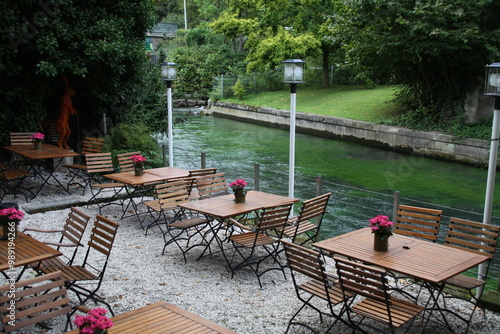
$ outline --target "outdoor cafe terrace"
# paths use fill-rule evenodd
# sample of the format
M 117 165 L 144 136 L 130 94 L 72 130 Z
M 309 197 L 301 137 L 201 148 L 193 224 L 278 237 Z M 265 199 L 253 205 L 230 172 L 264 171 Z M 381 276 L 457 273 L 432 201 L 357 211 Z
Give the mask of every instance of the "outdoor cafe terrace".
M 262 287 L 253 271 L 248 268 L 231 269 L 231 257 L 219 248 L 229 246 L 216 240 L 210 246 L 211 253 L 203 248 L 194 248 L 184 254 L 182 248 L 173 243 L 166 245 L 160 228 L 152 226 L 145 235 L 146 222 L 134 210 L 146 210 L 140 205 L 141 201 L 153 201 L 154 197 L 136 198 L 133 203 L 123 202 L 127 208 L 124 213 L 122 205 L 105 205 L 102 201 L 87 205 L 93 194 L 87 190 L 82 196 L 82 187 L 70 186 L 67 193 L 50 182 L 40 190 L 35 198 L 26 199 L 22 196 L 5 195 L 2 202 L 15 202 L 26 215 L 19 225 L 21 231 L 26 228 L 41 229 L 62 229 L 70 212 L 70 207 L 75 207 L 91 217 L 89 226 L 100 213 L 104 218 L 118 223 L 117 233 L 103 281 L 98 293 L 117 315 L 159 302 L 165 301 L 230 330 L 240 333 L 284 333 L 291 318 L 303 304 L 297 297 L 289 268 L 284 269 L 286 280 L 281 270 L 270 271 L 259 277 Z M 425 332 L 466 332 L 466 323 L 447 311 L 444 315 L 448 323 L 443 323 L 439 312 L 429 318 Z M 469 333 L 500 332 L 500 315 L 487 310 L 485 318 L 481 310 L 476 310 L 470 324 Z M 294 319 L 322 332 L 332 325 L 334 319 L 327 317 L 320 324 L 318 313 L 308 306 Z M 66 318 L 62 316 L 47 321 L 50 330 L 32 326 L 18 332 L 22 333 L 64 333 Z M 471 304 L 457 299 L 448 299 L 445 308 L 466 319 L 471 312 Z M 409 329 L 409 333 L 421 332 L 431 312 L 424 313 L 424 317 L 417 317 Z M 206 237 L 216 233 L 222 242 L 230 237 L 225 229 L 216 230 L 205 227 Z M 337 322 L 332 332 L 347 333 L 352 331 L 344 314 L 344 322 Z M 72 173 L 56 172 L 52 174 L 62 185 L 70 183 Z M 41 241 L 56 241 L 56 237 L 34 232 L 27 232 L 35 239 Z M 337 271 L 332 257 L 326 256 L 326 272 L 330 275 Z M 417 302 L 425 305 L 434 292 L 423 290 Z M 289 333 L 309 333 L 309 328 L 298 325 L 291 325 Z M 406 287 L 406 294 L 415 295 L 420 289 L 419 284 Z M 409 242 L 413 250 L 417 246 L 406 239 L 412 237 L 396 237 L 393 244 Z M 29 268 L 22 274 L 21 281 L 35 276 L 36 272 Z M 33 178 L 26 178 L 23 185 L 36 187 L 40 181 Z M 73 263 L 81 263 L 86 252 L 82 248 Z M 119 196 L 114 198 L 117 202 L 131 194 L 122 189 Z M 388 328 L 374 321 L 367 320 L 363 321 L 378 328 Z M 85 245 L 91 232 L 91 228 L 87 228 L 82 239 Z M 74 304 L 79 300 L 72 291 L 67 291 L 70 299 Z M 195 243 L 213 240 L 198 236 L 193 239 Z M 329 313 L 326 303 L 318 302 L 319 308 Z M 343 303 L 334 306 L 335 313 L 341 313 Z M 250 198 L 245 205 L 250 208 L 254 199 Z M 90 300 L 86 305 L 92 309 L 96 305 Z M 329 249 L 323 242 L 317 249 Z M 285 253 L 281 252 L 278 259 L 285 260 Z M 419 279 L 432 279 L 421 273 Z M 212 206 L 201 210 L 215 210 Z M 110 196 L 105 191 L 99 196 Z M 190 201 L 188 206 L 201 201 Z M 147 185 L 146 181 L 135 186 Z M 423 245 L 432 244 L 426 241 Z M 204 256 L 199 258 L 205 250 Z

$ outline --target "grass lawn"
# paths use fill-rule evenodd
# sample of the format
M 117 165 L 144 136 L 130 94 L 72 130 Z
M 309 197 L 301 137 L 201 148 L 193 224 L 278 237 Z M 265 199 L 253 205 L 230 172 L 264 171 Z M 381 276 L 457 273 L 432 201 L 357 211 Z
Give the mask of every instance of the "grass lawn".
M 394 98 L 395 86 L 380 86 L 373 89 L 369 89 L 358 86 L 335 86 L 326 88 L 308 87 L 301 87 L 300 84 L 297 88 L 296 107 L 297 111 L 301 112 L 346 118 L 379 123 L 384 123 L 389 124 L 394 123 L 393 119 L 401 113 L 402 109 L 390 101 Z M 238 103 L 248 105 L 281 109 L 290 110 L 290 90 L 285 91 L 265 92 L 247 96 L 242 100 L 234 99 L 223 99 L 223 101 Z

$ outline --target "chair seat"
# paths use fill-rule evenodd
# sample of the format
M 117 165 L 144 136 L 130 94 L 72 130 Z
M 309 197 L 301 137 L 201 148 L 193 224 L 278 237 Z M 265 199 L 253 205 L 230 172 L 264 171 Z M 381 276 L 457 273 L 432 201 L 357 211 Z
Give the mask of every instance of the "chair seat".
M 82 170 L 86 169 L 87 166 L 86 165 L 78 164 L 72 164 L 68 165 L 64 165 L 61 167 L 72 169 L 82 169 Z
M 0 173 L 0 177 L 4 179 L 9 181 L 15 179 L 29 175 L 31 174 L 29 172 L 17 169 L 7 169 L 9 170 L 4 170 Z
M 125 187 L 125 184 L 117 182 L 112 182 L 108 183 L 94 184 L 92 186 L 93 188 L 104 189 L 116 188 L 121 187 Z
M 342 291 L 338 285 L 333 285 L 328 288 L 328 297 L 325 290 L 324 283 L 318 280 L 311 280 L 299 285 L 298 288 L 325 300 L 329 300 L 333 304 L 337 304 L 344 301 L 344 296 Z M 348 298 L 353 294 L 347 294 Z
M 53 267 L 58 268 L 66 265 L 67 264 L 58 257 L 54 257 L 46 260 L 41 261 L 38 265 L 39 268 L 44 267 Z
M 403 300 L 395 298 L 390 298 L 390 308 L 392 323 L 393 327 L 397 328 L 412 319 L 425 309 L 425 307 Z M 383 301 L 376 300 L 371 298 L 366 298 L 352 307 L 352 311 L 360 315 L 382 322 L 389 324 L 390 322 L 389 316 L 387 310 L 387 304 Z
M 317 225 L 314 224 L 308 221 L 304 221 L 299 224 L 298 230 L 296 226 L 297 225 L 290 225 L 285 227 L 283 231 L 283 233 L 287 236 L 292 237 L 297 234 L 301 234 L 309 231 L 317 229 Z
M 239 244 L 245 247 L 252 248 L 254 245 L 254 240 L 255 242 L 255 246 L 260 246 L 272 244 L 280 241 L 269 236 L 260 233 L 250 232 L 247 233 L 238 234 L 230 236 L 230 240 Z M 257 240 L 255 241 L 256 235 L 257 233 Z
M 74 281 L 91 280 L 95 280 L 99 278 L 97 276 L 81 266 L 64 266 L 62 267 L 44 267 L 39 269 L 46 274 L 58 271 L 61 271 L 64 281 L 68 281 L 72 282 Z
M 187 219 L 180 221 L 179 221 L 169 224 L 169 227 L 171 227 L 183 229 L 188 229 L 197 226 L 205 224 L 206 224 L 210 221 L 206 218 L 202 217 L 196 217 L 194 218 Z
M 486 284 L 486 281 L 471 277 L 463 275 L 456 275 L 445 281 L 447 285 L 451 285 L 460 288 L 470 290 L 482 286 Z

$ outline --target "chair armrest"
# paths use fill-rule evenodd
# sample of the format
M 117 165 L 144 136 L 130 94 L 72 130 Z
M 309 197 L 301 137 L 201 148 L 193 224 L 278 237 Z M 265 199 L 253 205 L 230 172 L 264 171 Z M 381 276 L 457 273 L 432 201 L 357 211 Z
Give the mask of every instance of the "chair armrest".
M 46 230 L 31 228 L 25 228 L 23 231 L 23 233 L 27 231 L 31 231 L 45 233 L 59 233 L 63 231 L 61 230 Z
M 234 225 L 244 230 L 248 231 L 252 231 L 254 230 L 250 227 L 242 224 L 236 220 L 231 218 L 228 220 Z

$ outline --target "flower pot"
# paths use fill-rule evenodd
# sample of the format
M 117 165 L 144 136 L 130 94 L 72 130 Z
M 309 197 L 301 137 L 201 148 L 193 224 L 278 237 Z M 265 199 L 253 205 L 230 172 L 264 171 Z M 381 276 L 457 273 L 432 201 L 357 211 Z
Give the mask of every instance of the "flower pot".
M 235 197 L 235 203 L 245 203 L 246 192 L 236 192 L 234 193 Z
M 134 169 L 135 176 L 142 176 L 144 174 L 144 170 L 143 166 L 135 166 Z
M 18 223 L 14 222 L 9 222 L 5 223 L 2 223 L 2 227 L 3 235 L 1 239 L 13 239 L 17 238 L 18 227 Z M 9 234 L 10 232 L 10 236 Z
M 40 141 L 35 141 L 34 144 L 34 149 L 37 150 L 42 150 L 43 148 L 43 143 Z
M 387 237 L 383 239 L 379 237 L 375 234 L 374 237 L 374 250 L 376 251 L 385 252 L 388 250 L 388 246 L 389 238 Z

